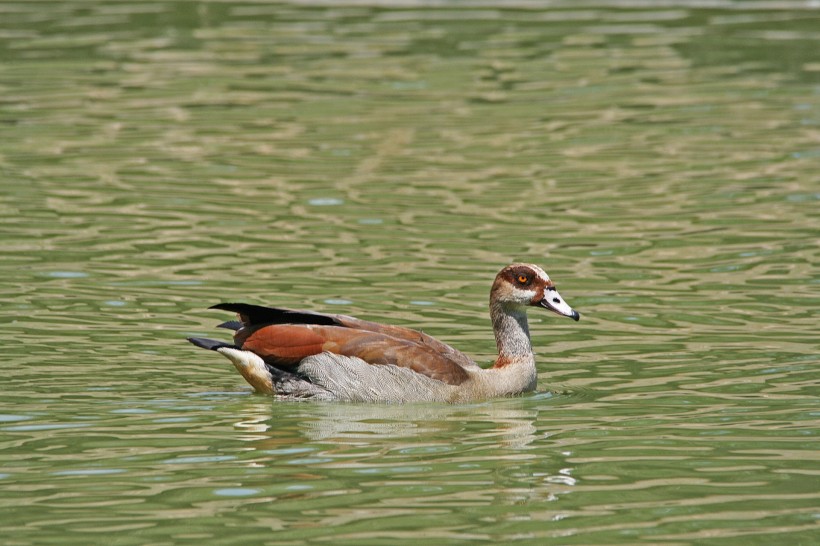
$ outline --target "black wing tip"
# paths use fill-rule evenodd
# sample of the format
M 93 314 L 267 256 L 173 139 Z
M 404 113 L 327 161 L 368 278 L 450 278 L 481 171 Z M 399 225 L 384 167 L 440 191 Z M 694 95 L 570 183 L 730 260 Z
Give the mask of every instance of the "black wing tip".
M 242 320 L 247 321 L 250 325 L 273 324 L 286 324 L 290 323 L 297 324 L 336 325 L 341 325 L 335 316 L 309 311 L 303 311 L 241 303 L 218 303 L 208 308 L 234 312 L 242 315 Z
M 236 346 L 232 344 L 206 338 L 201 338 L 191 337 L 186 340 L 198 347 L 209 350 L 216 350 L 220 348 L 236 348 Z
M 210 309 L 214 309 L 230 311 L 236 311 L 241 308 L 245 307 L 249 304 L 239 303 L 218 303 L 207 308 Z
M 230 321 L 227 321 L 217 325 L 217 328 L 222 328 L 231 330 L 236 331 L 242 328 L 243 324 L 239 321 L 234 320 Z

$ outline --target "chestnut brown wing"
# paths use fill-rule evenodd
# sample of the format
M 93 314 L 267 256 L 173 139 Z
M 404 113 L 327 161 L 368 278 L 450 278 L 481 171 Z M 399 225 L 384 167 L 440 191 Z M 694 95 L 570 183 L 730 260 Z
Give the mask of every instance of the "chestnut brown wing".
M 478 368 L 474 361 L 466 355 L 446 344 L 420 331 L 400 326 L 388 325 L 367 321 L 344 315 L 332 315 L 339 325 L 349 328 L 374 332 L 395 338 L 401 339 L 424 346 L 438 354 L 443 355 L 463 368 Z
M 272 365 L 286 367 L 294 366 L 302 359 L 325 351 L 351 357 L 357 357 L 372 365 L 391 364 L 407 368 L 434 379 L 453 385 L 459 385 L 467 379 L 468 373 L 457 360 L 418 339 L 414 341 L 393 336 L 380 332 L 344 326 L 329 326 L 309 324 L 272 324 L 253 328 L 244 339 L 241 348 L 255 353 Z
M 260 328 L 275 324 L 312 325 L 337 326 L 353 330 L 377 333 L 425 347 L 437 354 L 442 355 L 462 368 L 475 368 L 479 367 L 470 358 L 459 351 L 422 332 L 404 327 L 384 324 L 368 321 L 345 315 L 316 313 L 311 311 L 294 310 L 240 303 L 220 303 L 210 308 L 237 312 L 243 327 L 239 329 L 234 328 L 230 322 L 223 325 L 236 330 L 235 343 L 241 347 L 246 339 Z M 293 343 L 303 343 L 306 339 L 296 338 Z

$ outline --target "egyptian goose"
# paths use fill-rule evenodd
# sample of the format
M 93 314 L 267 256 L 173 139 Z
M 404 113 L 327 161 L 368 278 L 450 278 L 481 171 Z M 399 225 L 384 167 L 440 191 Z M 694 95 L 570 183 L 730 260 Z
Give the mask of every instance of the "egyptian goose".
M 188 338 L 194 345 L 219 352 L 230 360 L 239 372 L 257 392 L 276 395 L 281 398 L 393 403 L 426 401 L 456 403 L 521 394 L 535 389 L 537 376 L 526 314 L 527 306 L 542 307 L 578 322 L 580 316 L 561 297 L 547 274 L 538 265 L 514 264 L 500 270 L 490 291 L 490 313 L 499 354 L 492 368 L 483 369 L 461 352 L 421 332 L 407 328 L 370 322 L 346 316 L 265 307 L 240 303 L 221 303 L 210 308 L 236 312 L 241 321 L 230 321 L 218 326 L 235 330 L 233 344 L 201 338 Z

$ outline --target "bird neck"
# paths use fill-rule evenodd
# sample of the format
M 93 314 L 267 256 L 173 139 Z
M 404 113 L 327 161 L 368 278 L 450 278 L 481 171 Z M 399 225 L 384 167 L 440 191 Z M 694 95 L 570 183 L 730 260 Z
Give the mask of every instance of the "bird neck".
M 504 304 L 493 302 L 489 308 L 498 350 L 498 357 L 493 367 L 500 368 L 516 363 L 534 363 L 534 359 L 528 326 L 526 308 L 520 305 Z

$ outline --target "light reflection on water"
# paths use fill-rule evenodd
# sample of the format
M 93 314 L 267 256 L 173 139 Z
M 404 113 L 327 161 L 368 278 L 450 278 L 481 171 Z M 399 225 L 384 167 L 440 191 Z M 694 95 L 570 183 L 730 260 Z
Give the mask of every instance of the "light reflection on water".
M 477 541 L 578 544 L 813 543 L 817 534 L 816 437 L 818 428 L 816 315 L 818 102 L 817 12 L 802 3 L 679 5 L 579 3 L 504 9 L 479 5 L 390 5 L 121 2 L 91 1 L 0 5 L 0 234 L 5 388 L 0 396 L 0 528 L 9 544 L 85 544 L 105 535 L 129 543 L 379 543 L 425 539 L 443 543 Z M 576 325 L 534 313 L 530 321 L 539 360 L 539 392 L 528 397 L 455 407 L 280 404 L 252 395 L 222 359 L 195 351 L 182 341 L 188 335 L 216 336 L 221 315 L 204 309 L 215 302 L 237 300 L 340 312 L 422 328 L 489 364 L 495 349 L 485 310 L 489 283 L 499 267 L 515 259 L 542 263 L 584 319 Z

